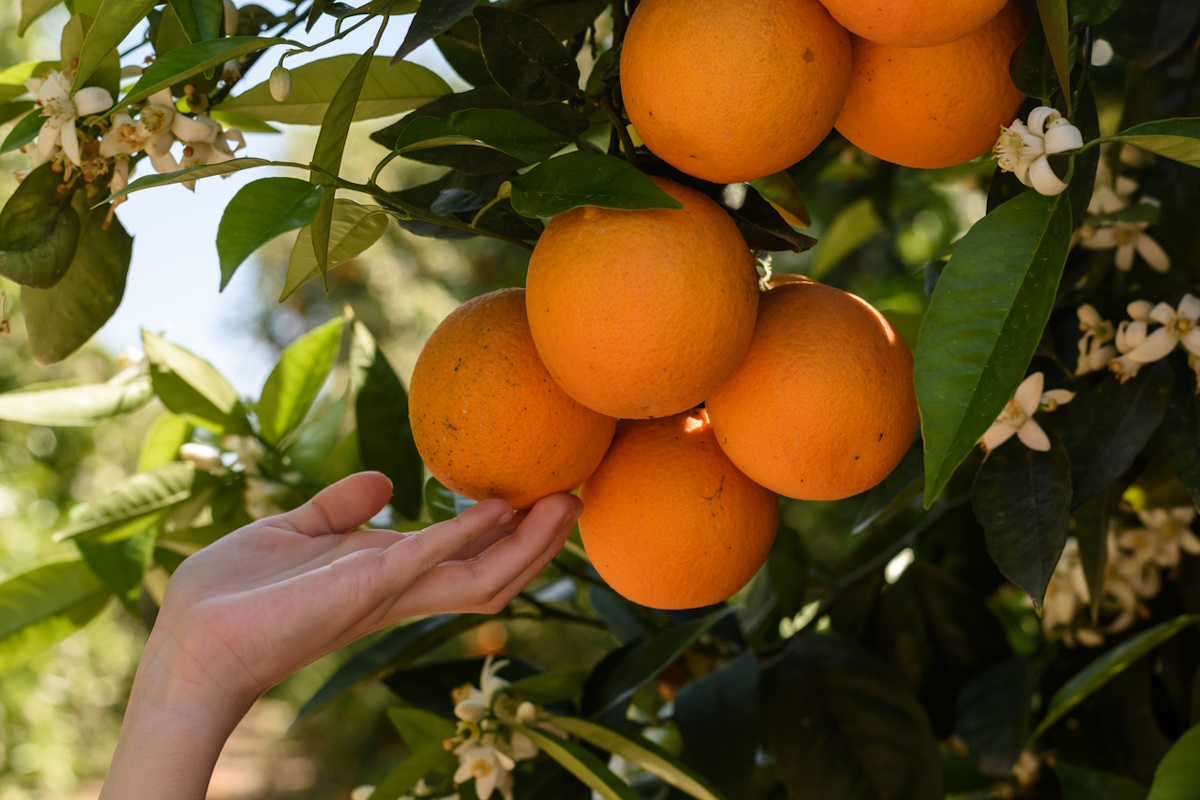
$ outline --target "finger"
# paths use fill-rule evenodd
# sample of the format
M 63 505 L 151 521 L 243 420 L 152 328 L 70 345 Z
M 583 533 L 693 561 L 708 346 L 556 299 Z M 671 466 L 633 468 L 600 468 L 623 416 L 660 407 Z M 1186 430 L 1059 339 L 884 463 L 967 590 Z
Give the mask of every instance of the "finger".
M 385 550 L 383 568 L 389 573 L 404 581 L 404 576 L 410 576 L 405 583 L 412 581 L 428 570 L 453 556 L 476 541 L 488 535 L 498 526 L 506 525 L 515 518 L 516 513 L 505 500 L 489 499 L 477 503 L 453 518 L 430 526 Z
M 463 561 L 472 559 L 488 549 L 497 542 L 513 533 L 525 516 L 525 512 L 518 512 L 509 522 L 498 525 L 491 531 L 466 546 L 448 558 L 447 561 Z
M 361 472 L 343 479 L 324 489 L 302 506 L 271 519 L 270 524 L 288 529 L 304 535 L 317 536 L 349 532 L 366 523 L 383 509 L 392 495 L 392 484 L 388 478 L 379 472 Z
M 508 588 L 526 576 L 526 583 L 534 577 L 562 546 L 581 510 L 581 501 L 569 495 L 559 494 L 547 497 L 537 503 L 514 533 L 498 542 L 475 559 L 444 563 L 425 573 L 395 603 L 388 614 L 388 618 L 395 619 L 414 614 L 426 614 L 457 610 L 490 608 Z

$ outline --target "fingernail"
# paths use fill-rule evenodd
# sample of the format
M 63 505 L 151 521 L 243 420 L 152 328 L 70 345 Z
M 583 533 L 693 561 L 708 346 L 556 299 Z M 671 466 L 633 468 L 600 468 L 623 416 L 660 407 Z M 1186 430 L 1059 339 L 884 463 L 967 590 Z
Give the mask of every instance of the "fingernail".
M 510 508 L 498 518 L 497 523 L 503 525 L 509 523 L 514 519 L 518 512 L 514 509 Z

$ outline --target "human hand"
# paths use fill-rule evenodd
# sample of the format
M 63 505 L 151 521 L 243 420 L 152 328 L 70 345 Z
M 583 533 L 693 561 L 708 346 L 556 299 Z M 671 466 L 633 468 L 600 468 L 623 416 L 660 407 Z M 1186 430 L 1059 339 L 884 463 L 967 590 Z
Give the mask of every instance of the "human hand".
M 358 473 L 324 490 L 303 507 L 249 524 L 188 558 L 173 575 L 139 668 L 126 720 L 103 797 L 134 796 L 157 785 L 144 773 L 146 738 L 163 747 L 163 726 L 185 729 L 193 741 L 186 758 L 204 786 L 224 740 L 260 693 L 310 662 L 371 632 L 410 616 L 447 612 L 495 613 L 503 608 L 559 552 L 583 506 L 578 499 L 561 493 L 542 499 L 526 514 L 517 514 L 504 500 L 481 501 L 455 518 L 410 534 L 384 530 L 354 530 L 381 511 L 391 494 L 391 483 L 380 473 Z M 123 754 L 142 751 L 136 785 L 124 780 Z M 196 737 L 208 740 L 212 758 L 200 758 Z M 181 773 L 178 768 L 172 780 L 177 790 Z

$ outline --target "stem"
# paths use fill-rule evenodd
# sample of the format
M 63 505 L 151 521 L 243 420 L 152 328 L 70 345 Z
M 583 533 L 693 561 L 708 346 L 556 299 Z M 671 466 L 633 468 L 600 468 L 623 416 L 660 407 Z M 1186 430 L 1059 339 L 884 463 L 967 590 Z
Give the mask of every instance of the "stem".
M 381 173 L 391 161 L 400 156 L 400 151 L 394 150 L 385 156 L 376 167 L 373 172 L 367 183 L 370 186 L 378 186 L 377 180 Z
M 607 625 L 602 621 L 559 610 L 549 606 L 535 598 L 531 593 L 521 592 L 519 598 L 533 605 L 540 613 L 542 619 L 555 619 L 600 629 L 607 630 Z M 513 615 L 513 617 L 518 619 L 525 615 Z
M 613 49 L 617 48 L 622 44 L 628 23 L 628 17 L 624 0 L 614 0 L 611 4 L 611 9 L 613 21 Z
M 504 200 L 507 196 L 498 195 L 491 200 L 480 209 L 473 218 L 470 224 L 471 228 L 476 228 L 483 216 L 496 205 Z
M 607 86 L 600 96 L 599 104 L 605 111 L 619 139 L 624 154 L 627 161 L 636 166 L 638 162 L 638 157 L 625 123 L 617 109 L 613 100 L 612 88 Z

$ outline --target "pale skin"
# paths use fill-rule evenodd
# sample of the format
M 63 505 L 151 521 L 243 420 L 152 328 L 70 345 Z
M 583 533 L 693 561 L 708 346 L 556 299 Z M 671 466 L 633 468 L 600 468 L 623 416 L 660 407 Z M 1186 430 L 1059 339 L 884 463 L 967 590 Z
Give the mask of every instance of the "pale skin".
M 559 552 L 583 506 L 577 497 L 551 494 L 520 515 L 502 500 L 483 500 L 452 519 L 409 534 L 385 530 L 356 530 L 386 506 L 392 486 L 383 474 L 368 472 L 355 475 L 327 488 L 299 509 L 249 524 L 185 560 L 169 582 L 159 616 L 140 661 L 114 757 L 100 799 L 185 800 L 204 797 L 218 756 L 228 736 L 253 703 L 265 691 L 305 665 L 369 633 L 409 617 L 439 613 L 497 613 Z

